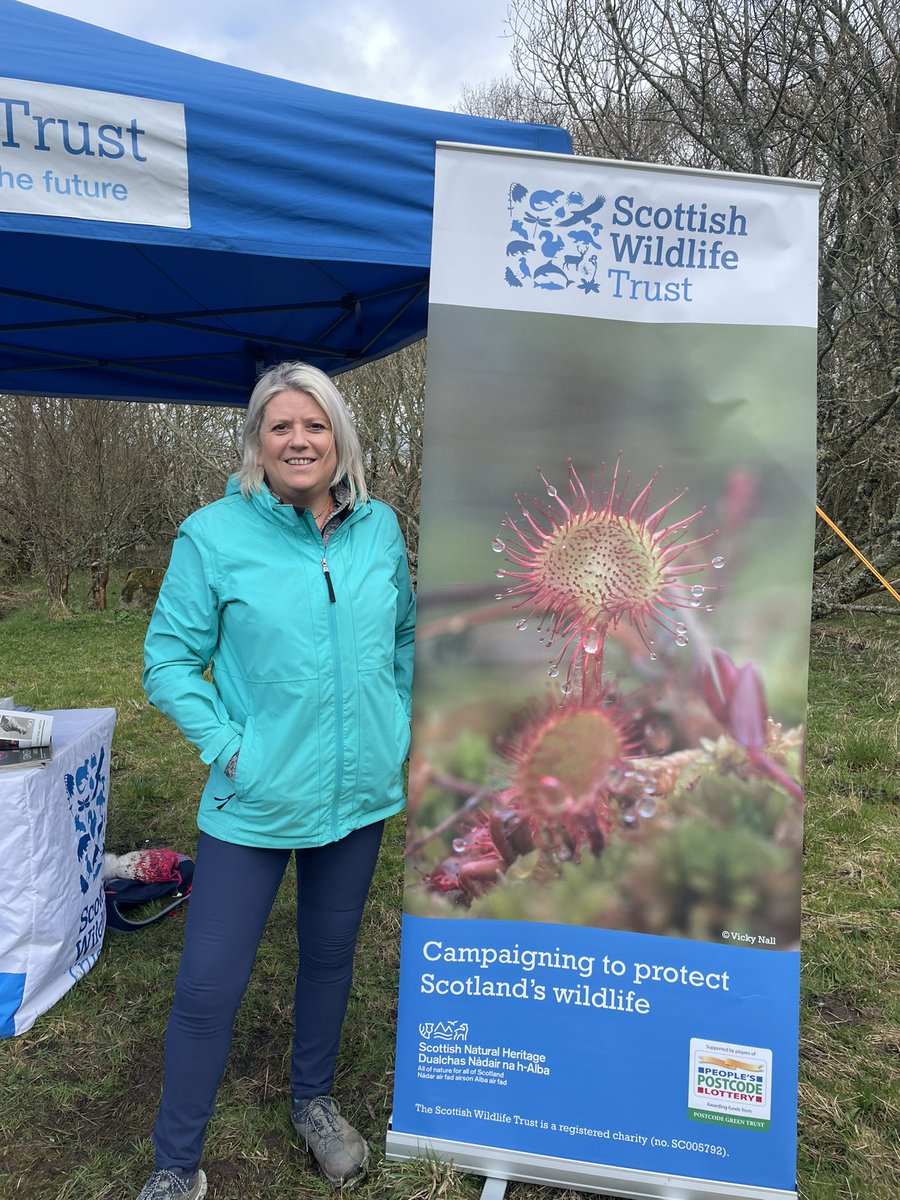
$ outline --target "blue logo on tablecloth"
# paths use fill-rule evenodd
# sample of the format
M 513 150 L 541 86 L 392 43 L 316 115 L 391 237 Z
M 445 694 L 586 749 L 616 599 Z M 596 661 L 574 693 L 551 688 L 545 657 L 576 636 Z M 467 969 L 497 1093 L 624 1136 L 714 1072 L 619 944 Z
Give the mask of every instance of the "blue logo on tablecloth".
M 605 196 L 560 189 L 531 191 L 520 183 L 512 183 L 508 193 L 508 209 L 510 216 L 510 237 L 506 245 L 506 257 L 513 260 L 506 268 L 504 278 L 509 287 L 531 287 L 549 291 L 564 290 L 574 286 L 585 293 L 600 292 L 597 280 L 602 244 L 600 233 L 604 227 L 597 217 L 606 202 Z
M 105 824 L 106 794 L 108 780 L 105 768 L 105 747 L 101 746 L 98 753 L 92 753 L 74 772 L 65 774 L 65 783 L 69 808 L 73 817 L 77 839 L 76 848 L 80 874 L 79 882 L 82 894 L 87 893 L 93 881 L 102 875 Z
M 0 972 L 0 1039 L 15 1036 L 15 1015 L 21 1007 L 24 995 L 26 977 L 25 973 L 5 972 Z

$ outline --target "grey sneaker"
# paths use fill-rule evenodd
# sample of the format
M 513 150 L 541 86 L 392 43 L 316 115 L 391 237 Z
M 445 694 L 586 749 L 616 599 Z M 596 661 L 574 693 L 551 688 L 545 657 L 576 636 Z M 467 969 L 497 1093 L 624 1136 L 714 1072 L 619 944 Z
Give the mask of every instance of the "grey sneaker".
M 167 1169 L 154 1171 L 147 1180 L 136 1200 L 202 1200 L 207 1191 L 207 1180 L 204 1172 L 200 1170 L 188 1177 Z
M 313 1155 L 326 1179 L 335 1186 L 342 1187 L 357 1181 L 365 1173 L 369 1152 L 368 1145 L 359 1133 L 341 1116 L 338 1104 L 331 1096 L 315 1098 L 293 1109 L 291 1117 L 295 1129 L 305 1143 L 307 1151 Z

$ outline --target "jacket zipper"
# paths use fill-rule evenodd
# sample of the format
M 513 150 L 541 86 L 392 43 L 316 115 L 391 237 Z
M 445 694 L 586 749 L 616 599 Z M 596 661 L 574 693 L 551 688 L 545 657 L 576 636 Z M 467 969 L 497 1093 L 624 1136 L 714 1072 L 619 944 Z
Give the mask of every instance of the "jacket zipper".
M 343 755 L 344 743 L 342 714 L 343 704 L 343 685 L 340 654 L 340 647 L 336 614 L 336 596 L 326 558 L 323 553 L 321 563 L 329 598 L 328 618 L 334 665 L 335 735 L 335 750 L 336 754 L 334 795 L 332 804 L 331 823 L 332 841 L 338 841 L 338 817 L 339 803 L 343 782 Z M 333 532 L 332 537 L 340 535 L 349 522 L 345 521 Z
M 339 640 L 337 626 L 334 591 L 328 570 L 323 558 L 323 567 L 329 592 L 330 601 L 328 613 L 334 663 L 335 747 L 336 760 L 335 765 L 335 785 L 331 817 L 332 841 L 338 841 L 338 810 L 343 781 L 343 721 L 342 717 L 343 697 L 342 675 Z
M 336 598 L 330 573 L 325 556 L 321 561 L 324 575 L 328 591 L 330 603 L 335 605 L 336 601 Z
M 344 744 L 342 711 L 343 707 L 343 687 L 339 638 L 336 614 L 336 596 L 325 553 L 320 560 L 329 598 L 328 617 L 333 656 L 335 721 L 335 782 L 331 813 L 331 841 L 338 841 L 338 820 L 339 804 L 343 783 L 343 748 Z

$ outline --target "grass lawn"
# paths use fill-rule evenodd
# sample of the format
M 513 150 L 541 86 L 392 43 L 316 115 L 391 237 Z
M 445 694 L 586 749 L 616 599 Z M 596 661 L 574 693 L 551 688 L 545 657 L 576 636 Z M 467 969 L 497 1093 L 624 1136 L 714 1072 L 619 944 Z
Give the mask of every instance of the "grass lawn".
M 799 1192 L 803 1200 L 895 1200 L 900 1193 L 900 917 L 898 913 L 900 620 L 861 618 L 820 623 L 813 629 L 808 760 L 801 1023 Z M 151 1165 L 150 1132 L 160 1085 L 162 1040 L 182 935 L 182 916 L 175 916 L 131 938 L 110 934 L 96 967 L 26 1034 L 0 1043 L 0 1196 L 13 1200 L 133 1200 Z M 118 712 L 113 751 L 107 848 L 118 853 L 151 842 L 191 852 L 195 844 L 194 808 L 205 774 L 192 748 L 146 701 L 140 686 L 141 648 L 147 620 L 132 614 L 79 612 L 67 621 L 50 621 L 38 592 L 23 604 L 22 592 L 0 599 L 0 611 L 12 609 L 0 625 L 0 693 L 36 708 L 115 706 Z M 284 1086 L 292 1021 L 293 903 L 288 879 L 277 902 L 236 1029 L 233 1051 L 210 1130 L 204 1165 L 210 1179 L 210 1200 L 294 1200 L 335 1194 L 309 1167 L 289 1128 Z M 391 824 L 365 919 L 336 1089 L 349 1118 L 369 1137 L 374 1151 L 370 1177 L 353 1192 L 361 1200 L 469 1200 L 480 1195 L 482 1181 L 435 1163 L 387 1164 L 382 1153 L 390 1106 L 404 826 L 397 818 Z M 575 1195 L 510 1183 L 508 1200 Z

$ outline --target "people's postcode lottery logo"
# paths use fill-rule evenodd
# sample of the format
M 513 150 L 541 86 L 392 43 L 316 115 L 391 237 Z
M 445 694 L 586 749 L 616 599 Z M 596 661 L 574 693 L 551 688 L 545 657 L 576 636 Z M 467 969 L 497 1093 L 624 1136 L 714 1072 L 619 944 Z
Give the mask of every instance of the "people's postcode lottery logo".
M 770 1125 L 771 1100 L 772 1052 L 768 1049 L 718 1043 L 694 1038 L 690 1044 L 689 1118 L 695 1120 L 767 1131 Z

